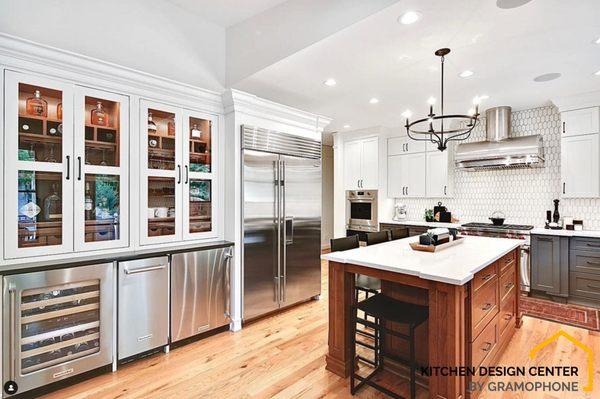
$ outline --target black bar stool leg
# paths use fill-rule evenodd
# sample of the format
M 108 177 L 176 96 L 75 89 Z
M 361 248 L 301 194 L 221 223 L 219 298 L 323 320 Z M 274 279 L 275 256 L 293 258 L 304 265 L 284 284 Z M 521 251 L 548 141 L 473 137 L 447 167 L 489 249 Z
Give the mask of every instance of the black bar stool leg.
M 414 332 L 415 328 L 411 323 L 410 328 L 410 341 L 409 345 L 410 349 L 410 391 L 411 399 L 415 399 L 416 395 L 416 371 L 415 348 L 415 337 Z

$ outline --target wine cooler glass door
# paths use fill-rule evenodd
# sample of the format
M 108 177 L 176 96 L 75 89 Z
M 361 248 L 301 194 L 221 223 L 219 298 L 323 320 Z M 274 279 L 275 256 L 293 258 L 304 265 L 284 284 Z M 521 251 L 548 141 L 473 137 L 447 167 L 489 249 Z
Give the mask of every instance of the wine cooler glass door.
M 4 278 L 4 325 L 8 326 L 4 335 L 4 382 L 13 381 L 17 383 L 19 393 L 108 364 L 112 362 L 112 307 L 113 287 L 112 282 L 113 264 L 102 264 L 69 269 L 9 276 Z

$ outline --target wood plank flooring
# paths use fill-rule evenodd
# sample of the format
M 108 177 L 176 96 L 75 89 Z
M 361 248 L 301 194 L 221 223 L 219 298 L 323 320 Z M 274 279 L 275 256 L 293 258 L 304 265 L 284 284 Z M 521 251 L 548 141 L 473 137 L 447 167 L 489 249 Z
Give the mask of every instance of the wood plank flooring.
M 226 332 L 173 350 L 168 354 L 160 354 L 120 367 L 117 372 L 104 374 L 45 396 L 46 399 L 173 398 L 182 399 L 203 398 L 350 398 L 348 381 L 326 371 L 324 357 L 327 350 L 327 267 L 324 263 L 322 300 L 310 302 L 246 326 L 238 333 Z M 572 335 L 586 345 L 596 349 L 595 366 L 595 392 L 589 398 L 600 397 L 600 335 L 590 334 L 587 330 L 526 317 L 523 326 L 515 335 L 500 363 L 504 365 L 573 365 L 585 370 L 586 360 L 581 350 L 574 347 L 563 338 L 544 349 L 534 361 L 528 359 L 528 353 L 531 348 L 560 329 Z M 482 398 L 562 398 L 584 398 L 583 394 L 504 393 L 484 392 Z M 385 396 L 369 388 L 364 388 L 354 397 L 361 398 L 382 398 Z M 428 397 L 428 392 L 420 388 L 418 398 Z M 496 381 L 508 381 L 499 377 Z

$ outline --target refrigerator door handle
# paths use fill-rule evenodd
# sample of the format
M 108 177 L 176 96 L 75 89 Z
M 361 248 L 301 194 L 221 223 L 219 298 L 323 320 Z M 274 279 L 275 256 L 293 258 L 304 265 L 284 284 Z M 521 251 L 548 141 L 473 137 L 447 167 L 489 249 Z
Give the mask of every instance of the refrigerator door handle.
M 285 232 L 286 236 L 285 245 L 289 245 L 293 244 L 294 236 L 294 217 L 292 216 L 286 216 L 285 221 L 286 226 L 285 227 Z M 289 232 L 290 234 L 287 233 Z
M 15 381 L 15 364 L 16 360 L 15 351 L 15 341 L 16 319 L 16 308 L 15 310 L 16 302 L 16 288 L 14 284 L 10 283 L 8 288 L 9 296 L 9 307 L 10 305 L 9 314 L 10 315 L 9 322 L 9 357 L 10 361 L 9 366 L 9 378 L 11 381 Z
M 283 226 L 282 230 L 283 234 L 283 243 L 282 247 L 283 255 L 282 259 L 283 261 L 282 273 L 281 277 L 283 281 L 281 285 L 281 301 L 284 302 L 286 301 L 286 294 L 287 272 L 287 246 L 288 242 L 287 235 L 287 227 L 286 204 L 286 189 L 285 185 L 286 173 L 286 168 L 285 161 L 281 161 L 281 200 L 282 206 L 281 219 Z
M 231 259 L 233 258 L 232 249 L 224 255 L 225 267 L 224 273 L 223 284 L 224 285 L 223 290 L 225 301 L 225 309 L 224 316 L 231 319 L 230 298 L 231 293 L 230 290 L 230 279 Z
M 282 176 L 281 167 L 281 162 L 279 159 L 273 163 L 275 163 L 276 177 L 275 181 L 276 187 L 276 219 L 277 227 L 277 269 L 275 278 L 275 302 L 279 305 L 281 297 L 281 281 L 280 283 L 282 261 L 281 236 L 282 236 L 281 227 L 281 213 L 282 215 L 281 193 L 282 189 L 281 184 L 281 174 Z

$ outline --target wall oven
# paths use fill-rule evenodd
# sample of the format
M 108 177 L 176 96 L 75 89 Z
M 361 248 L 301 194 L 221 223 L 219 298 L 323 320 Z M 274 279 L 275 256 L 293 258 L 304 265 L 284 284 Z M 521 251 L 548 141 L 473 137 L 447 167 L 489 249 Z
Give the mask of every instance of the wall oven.
M 18 394 L 78 374 L 111 364 L 113 360 L 113 303 L 114 295 L 113 262 L 65 269 L 3 276 L 3 385 L 12 380 L 16 384 Z
M 377 200 L 377 190 L 361 190 L 357 191 L 353 190 L 348 190 L 346 193 L 346 230 L 365 232 L 378 231 Z

